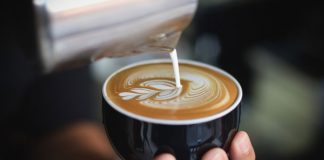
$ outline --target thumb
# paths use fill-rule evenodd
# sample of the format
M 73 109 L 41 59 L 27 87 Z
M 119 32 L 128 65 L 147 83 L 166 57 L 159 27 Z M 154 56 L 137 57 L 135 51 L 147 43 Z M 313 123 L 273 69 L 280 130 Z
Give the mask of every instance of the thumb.
M 217 148 L 215 148 L 210 150 L 206 153 L 205 153 L 202 159 L 203 160 L 228 160 L 227 154 L 226 153 L 223 149 Z
M 159 155 L 154 158 L 154 160 L 176 160 L 174 156 L 173 155 L 164 153 L 164 154 Z

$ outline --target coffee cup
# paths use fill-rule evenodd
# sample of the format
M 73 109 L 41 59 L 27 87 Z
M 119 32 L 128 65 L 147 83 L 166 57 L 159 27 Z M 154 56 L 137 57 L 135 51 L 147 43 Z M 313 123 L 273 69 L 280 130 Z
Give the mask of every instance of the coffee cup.
M 118 70 L 108 77 L 103 86 L 103 100 L 102 104 L 103 120 L 108 138 L 119 157 L 126 160 L 147 160 L 152 159 L 157 155 L 161 153 L 169 153 L 174 155 L 178 159 L 193 160 L 200 159 L 205 152 L 214 147 L 220 147 L 228 151 L 231 142 L 239 127 L 240 119 L 240 108 L 242 97 L 242 90 L 240 85 L 236 79 L 228 73 L 223 70 L 213 66 L 189 60 L 179 60 L 180 73 L 182 88 L 177 88 L 174 81 L 172 62 L 169 60 L 160 59 L 144 61 L 129 65 Z

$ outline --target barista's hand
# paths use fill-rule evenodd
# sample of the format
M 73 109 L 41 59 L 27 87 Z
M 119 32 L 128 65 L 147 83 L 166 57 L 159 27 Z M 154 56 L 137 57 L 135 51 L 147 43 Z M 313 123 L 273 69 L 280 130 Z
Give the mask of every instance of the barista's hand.
M 237 133 L 232 142 L 229 154 L 232 160 L 255 160 L 255 153 L 252 145 L 248 135 L 245 131 L 241 131 Z M 228 160 L 227 153 L 226 155 L 225 151 L 219 148 L 215 148 L 210 150 L 203 156 L 202 160 Z M 155 158 L 155 160 L 175 160 L 175 159 L 172 155 L 168 154 L 162 154 Z

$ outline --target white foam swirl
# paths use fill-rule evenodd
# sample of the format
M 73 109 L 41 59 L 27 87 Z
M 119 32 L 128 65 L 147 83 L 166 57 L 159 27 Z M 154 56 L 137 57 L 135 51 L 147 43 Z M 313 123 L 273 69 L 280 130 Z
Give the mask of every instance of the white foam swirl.
M 182 70 L 181 75 L 181 79 L 188 82 L 188 87 L 184 88 L 177 88 L 174 81 L 164 79 L 173 77 L 172 72 L 165 71 L 161 71 L 157 72 L 152 70 L 143 72 L 139 71 L 134 73 L 130 75 L 124 80 L 123 84 L 125 88 L 130 88 L 129 91 L 119 93 L 123 100 L 137 100 L 141 104 L 150 107 L 165 109 L 171 108 L 174 109 L 189 108 L 198 107 L 202 105 L 207 104 L 213 101 L 218 101 L 215 107 L 223 105 L 229 101 L 230 97 L 229 91 L 226 87 L 223 82 L 214 76 L 207 74 L 203 72 L 195 73 L 186 70 Z M 140 81 L 139 86 L 137 81 Z
M 174 82 L 167 80 L 150 80 L 139 83 L 142 88 L 131 88 L 129 92 L 123 92 L 119 93 L 119 96 L 121 96 L 123 100 L 130 100 L 135 98 L 136 100 L 143 101 L 152 97 L 153 97 L 154 100 L 159 101 L 164 101 L 169 100 L 178 96 L 181 92 L 181 88 L 176 88 Z

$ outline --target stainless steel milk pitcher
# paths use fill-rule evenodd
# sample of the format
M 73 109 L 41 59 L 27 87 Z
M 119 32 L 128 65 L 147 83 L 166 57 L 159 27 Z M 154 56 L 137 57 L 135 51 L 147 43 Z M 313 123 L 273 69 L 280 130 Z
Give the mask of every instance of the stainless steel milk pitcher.
M 182 32 L 190 22 L 193 16 L 197 6 L 197 0 L 34 0 L 33 3 L 35 12 L 39 52 L 39 58 L 41 62 L 43 70 L 50 72 L 57 69 L 64 68 L 79 64 L 83 64 L 104 57 L 109 57 L 122 56 L 140 53 L 153 53 L 168 52 L 175 47 Z

